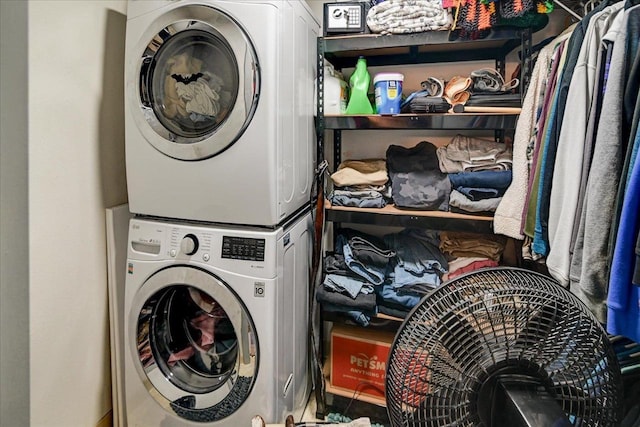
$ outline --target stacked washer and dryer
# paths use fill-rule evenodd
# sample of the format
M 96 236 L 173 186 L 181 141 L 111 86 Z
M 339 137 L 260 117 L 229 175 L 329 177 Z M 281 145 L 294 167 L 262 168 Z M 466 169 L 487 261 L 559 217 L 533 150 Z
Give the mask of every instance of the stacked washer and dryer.
M 308 354 L 309 316 L 309 268 L 312 246 L 311 192 L 315 152 L 313 88 L 315 72 L 315 49 L 319 25 L 304 1 L 297 0 L 129 0 L 126 32 L 125 97 L 126 162 L 129 208 L 135 215 L 129 226 L 124 328 L 124 416 L 128 426 L 246 426 L 256 414 L 270 423 L 283 423 L 287 414 L 301 415 L 310 391 Z

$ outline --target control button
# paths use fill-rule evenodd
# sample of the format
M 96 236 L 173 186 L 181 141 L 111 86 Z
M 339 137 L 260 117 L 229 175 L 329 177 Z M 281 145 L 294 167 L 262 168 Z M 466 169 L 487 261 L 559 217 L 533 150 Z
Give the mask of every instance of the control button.
M 196 253 L 198 249 L 198 240 L 196 236 L 192 234 L 188 234 L 183 237 L 180 246 L 180 251 L 187 255 L 192 255 Z
M 170 255 L 171 257 L 175 257 L 177 255 L 177 251 L 175 249 L 171 249 L 170 251 Z
M 203 255 L 203 259 L 206 263 L 207 262 L 210 260 L 210 255 L 206 253 L 204 254 Z

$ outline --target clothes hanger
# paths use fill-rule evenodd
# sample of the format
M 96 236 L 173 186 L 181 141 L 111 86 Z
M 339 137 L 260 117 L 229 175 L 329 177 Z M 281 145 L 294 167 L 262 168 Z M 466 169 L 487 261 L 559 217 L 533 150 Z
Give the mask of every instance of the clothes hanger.
M 583 16 L 582 16 L 574 11 L 574 10 L 565 5 L 562 1 L 558 0 L 553 0 L 555 4 L 559 6 L 577 19 L 580 20 L 581 20 Z

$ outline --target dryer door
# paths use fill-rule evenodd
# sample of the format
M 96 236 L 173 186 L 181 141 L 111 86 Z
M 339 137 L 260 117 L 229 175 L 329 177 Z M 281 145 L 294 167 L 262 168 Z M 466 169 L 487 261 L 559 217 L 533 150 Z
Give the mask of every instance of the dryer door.
M 141 55 L 132 74 L 138 75 L 137 90 L 129 96 L 136 124 L 150 144 L 167 156 L 183 160 L 201 160 L 216 155 L 231 146 L 242 134 L 252 119 L 258 100 L 260 81 L 258 62 L 255 50 L 246 32 L 232 17 L 213 7 L 201 5 L 189 5 L 176 8 L 158 18 L 145 34 L 139 48 Z
M 258 363 L 258 352 L 255 328 L 246 308 L 236 294 L 222 281 L 210 273 L 197 268 L 185 266 L 175 266 L 158 271 L 147 280 L 135 297 L 130 315 L 130 339 L 134 340 L 131 346 L 138 372 L 150 395 L 168 411 L 176 414 L 183 419 L 202 422 L 211 422 L 223 419 L 238 409 L 248 397 L 255 382 Z

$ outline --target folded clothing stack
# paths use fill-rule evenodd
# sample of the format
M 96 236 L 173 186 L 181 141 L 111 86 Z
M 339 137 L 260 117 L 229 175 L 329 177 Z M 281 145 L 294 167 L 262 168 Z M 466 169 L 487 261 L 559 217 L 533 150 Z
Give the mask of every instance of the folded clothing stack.
M 452 189 L 449 200 L 450 211 L 481 214 L 495 212 L 506 190 L 510 186 L 512 179 L 512 155 L 511 146 L 504 144 L 482 139 L 456 135 L 448 145 L 438 148 L 437 153 L 440 170 L 448 176 Z
M 361 160 L 346 160 L 339 165 L 337 171 L 330 176 L 334 185 L 334 189 L 330 194 L 328 198 L 331 203 L 335 206 L 343 206 L 367 208 L 381 208 L 385 206 L 389 197 L 388 176 L 386 167 L 386 163 L 384 159 L 365 159 Z
M 421 90 L 411 93 L 403 102 L 401 106 L 401 111 L 407 113 L 445 113 L 449 111 L 451 106 L 444 97 L 444 91 L 445 85 L 443 80 L 430 76 L 426 80 L 421 82 Z
M 438 159 L 436 155 L 436 147 L 427 141 L 423 141 L 411 148 L 395 145 L 390 145 L 386 152 L 387 168 L 391 183 L 391 195 L 397 208 L 448 211 L 448 202 L 451 186 L 446 174 L 441 171 L 438 165 Z
M 451 104 L 448 103 L 446 99 L 442 97 L 422 96 L 413 97 L 403 104 L 401 111 L 407 113 L 447 113 L 451 108 Z
M 501 235 L 482 235 L 473 233 L 461 232 L 444 231 L 440 233 L 440 249 L 444 254 L 455 258 L 462 257 L 475 257 L 486 258 L 497 262 L 501 259 L 506 243 L 506 237 Z
M 488 94 L 472 93 L 466 104 L 468 106 L 479 106 L 487 107 L 485 106 L 496 107 L 512 107 L 517 108 L 521 107 L 522 99 L 520 94 L 512 94 L 508 93 L 502 94 Z
M 510 170 L 512 163 L 512 150 L 510 145 L 496 142 L 486 139 L 465 136 L 463 135 L 457 135 L 445 146 L 439 147 L 436 152 L 438 158 L 440 170 L 444 173 L 450 173 L 480 171 L 489 170 Z

